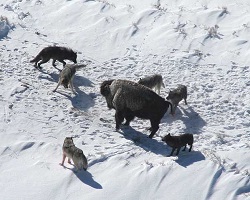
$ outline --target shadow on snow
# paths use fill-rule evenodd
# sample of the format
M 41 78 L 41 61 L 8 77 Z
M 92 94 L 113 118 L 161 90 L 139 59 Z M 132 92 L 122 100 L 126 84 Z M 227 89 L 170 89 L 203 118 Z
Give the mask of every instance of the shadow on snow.
M 94 106 L 94 100 L 93 100 L 96 96 L 96 94 L 92 93 L 89 95 L 79 89 L 79 86 L 92 87 L 94 87 L 92 82 L 88 79 L 84 77 L 75 75 L 73 81 L 73 85 L 77 93 L 78 94 L 73 94 L 71 90 L 69 89 L 68 89 L 73 96 L 70 95 L 65 92 L 66 90 L 61 84 L 56 92 L 64 96 L 70 100 L 72 104 L 73 107 L 80 110 L 86 110 L 91 107 Z M 59 79 L 59 72 L 57 73 L 49 73 L 42 71 L 41 70 L 42 73 L 47 74 L 51 77 L 49 77 L 44 78 L 46 79 L 53 82 L 56 82 L 55 87 Z
M 92 174 L 90 172 L 86 171 L 80 171 L 78 172 L 74 172 L 74 173 L 81 182 L 92 187 L 96 189 L 102 189 L 102 187 L 99 183 L 94 180 Z

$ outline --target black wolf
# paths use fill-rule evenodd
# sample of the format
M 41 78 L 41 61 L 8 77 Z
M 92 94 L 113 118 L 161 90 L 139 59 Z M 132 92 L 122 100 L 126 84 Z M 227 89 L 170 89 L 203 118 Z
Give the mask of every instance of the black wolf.
M 176 156 L 177 155 L 178 155 L 180 150 L 183 145 L 184 147 L 183 151 L 185 151 L 187 143 L 189 146 L 190 144 L 189 152 L 191 151 L 193 143 L 193 135 L 191 134 L 185 134 L 178 136 L 172 136 L 169 134 L 162 138 L 162 141 L 166 142 L 171 148 L 172 146 L 172 151 L 170 155 L 168 156 L 172 156 L 174 151 L 175 151 L 176 148 L 177 150 Z
M 51 59 L 53 59 L 52 65 L 55 67 L 56 66 L 55 64 L 56 60 L 57 60 L 62 63 L 64 67 L 66 64 L 65 59 L 70 60 L 76 64 L 77 62 L 77 53 L 72 50 L 68 48 L 56 46 L 48 46 L 50 47 L 46 47 L 40 51 L 38 55 L 32 60 L 29 62 L 35 62 L 35 67 L 41 68 L 41 64 L 48 62 Z

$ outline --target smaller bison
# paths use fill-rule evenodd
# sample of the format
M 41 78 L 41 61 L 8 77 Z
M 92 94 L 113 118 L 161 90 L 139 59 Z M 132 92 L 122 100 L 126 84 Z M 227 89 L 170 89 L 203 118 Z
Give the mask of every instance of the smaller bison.
M 162 76 L 158 74 L 157 74 L 143 78 L 141 78 L 138 82 L 138 83 L 147 87 L 151 89 L 155 88 L 155 92 L 156 90 L 159 96 L 161 87 L 164 87 L 165 89 L 165 85 L 164 85 Z
M 175 115 L 175 111 L 179 103 L 182 99 L 184 99 L 186 106 L 187 104 L 187 100 L 186 102 L 187 96 L 187 87 L 184 85 L 178 85 L 178 87 L 176 89 L 172 90 L 170 90 L 169 95 L 165 98 L 168 100 L 172 103 L 173 107 L 173 111 Z
M 126 120 L 125 125 L 129 125 L 132 120 L 136 117 L 144 119 L 149 119 L 151 123 L 151 128 L 148 130 L 152 131 L 148 138 L 152 138 L 159 128 L 159 125 L 162 118 L 167 111 L 169 106 L 171 107 L 171 114 L 172 112 L 172 107 L 171 103 L 165 100 L 150 89 L 149 88 L 134 82 L 125 80 L 107 80 L 109 81 L 104 81 L 101 85 L 100 89 L 100 93 L 105 97 L 107 104 L 108 108 L 112 108 L 116 110 L 115 117 L 116 124 L 116 128 L 118 131 L 125 117 Z
M 181 147 L 185 146 L 184 147 L 183 151 L 185 151 L 187 143 L 189 146 L 190 144 L 189 152 L 191 151 L 193 143 L 193 135 L 191 134 L 185 134 L 178 136 L 172 136 L 170 134 L 166 135 L 166 136 L 162 138 L 162 141 L 166 142 L 171 148 L 172 146 L 172 150 L 169 156 L 172 156 L 174 151 L 175 151 L 176 148 L 177 150 L 176 156 L 177 155 L 178 155 L 181 148 Z

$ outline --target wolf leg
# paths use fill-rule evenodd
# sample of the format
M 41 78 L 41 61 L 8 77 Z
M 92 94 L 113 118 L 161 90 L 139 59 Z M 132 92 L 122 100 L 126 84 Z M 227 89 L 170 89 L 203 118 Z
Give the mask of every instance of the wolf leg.
M 185 100 L 185 105 L 187 105 L 187 102 L 185 97 L 184 102 Z
M 176 148 L 172 148 L 172 150 L 169 156 L 172 156 L 174 151 L 175 151 Z
M 43 60 L 36 65 L 40 68 L 42 67 L 40 65 L 45 63 L 49 61 L 51 59 L 47 58 L 49 59 L 41 59 Z
M 72 77 L 69 82 L 70 88 L 72 92 L 76 94 L 76 92 L 73 86 L 73 77 Z
M 65 64 L 67 63 L 63 60 L 57 60 L 62 63 L 63 63 L 63 66 L 67 65 Z
M 61 165 L 62 165 L 63 167 L 64 163 L 66 156 L 67 155 L 63 154 L 63 157 Z
M 56 63 L 56 59 L 53 59 L 52 64 L 54 67 L 56 66 L 55 61 Z
M 179 154 L 180 148 L 177 148 L 177 151 L 176 156 Z
M 186 149 L 186 145 L 185 145 L 182 151 L 185 151 Z
M 60 77 L 58 83 L 56 87 L 53 91 L 53 92 L 57 92 L 56 91 L 61 84 L 62 80 L 61 82 L 61 78 Z

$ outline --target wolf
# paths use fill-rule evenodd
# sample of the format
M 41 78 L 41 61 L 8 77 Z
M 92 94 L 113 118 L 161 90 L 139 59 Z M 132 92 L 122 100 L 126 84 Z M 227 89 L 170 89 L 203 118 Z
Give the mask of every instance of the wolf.
M 186 146 L 187 144 L 190 145 L 189 152 L 191 151 L 193 144 L 193 135 L 191 134 L 185 134 L 178 136 L 172 136 L 169 134 L 165 136 L 162 139 L 162 141 L 166 142 L 171 148 L 172 146 L 172 150 L 169 156 L 172 156 L 174 151 L 175 151 L 176 148 L 177 150 L 176 156 L 177 155 L 178 155 L 180 150 L 183 145 L 184 147 L 183 151 L 187 150 L 186 149 Z
M 151 89 L 153 89 L 153 87 L 158 94 L 159 96 L 161 87 L 164 87 L 165 89 L 165 85 L 164 85 L 162 76 L 158 74 L 157 74 L 143 78 L 138 81 L 138 83 L 143 85 Z
M 186 106 L 187 104 L 187 100 L 186 102 L 187 96 L 187 87 L 184 85 L 179 84 L 177 88 L 171 91 L 171 89 L 167 97 L 165 98 L 170 101 L 171 101 L 171 102 L 173 106 L 173 111 L 175 114 L 175 111 L 179 103 L 182 99 L 184 99 Z
M 33 65 L 37 68 L 41 68 L 41 64 L 48 62 L 51 59 L 53 59 L 52 65 L 55 67 L 56 67 L 56 63 L 55 65 L 56 60 L 57 60 L 62 63 L 64 67 L 66 64 L 65 59 L 70 60 L 76 64 L 77 62 L 77 53 L 70 49 L 65 47 L 55 46 L 48 46 L 41 50 L 38 54 L 34 59 L 30 61 L 31 63 L 35 62 L 35 65 Z
M 69 85 L 71 90 L 74 93 L 76 93 L 75 89 L 74 91 L 73 83 L 73 79 L 77 69 L 87 66 L 85 65 L 71 65 L 67 64 L 60 73 L 59 78 L 59 79 L 58 83 L 56 87 L 53 91 L 53 92 L 57 92 L 56 91 L 60 85 L 62 85 L 66 88 L 68 88 Z
M 64 166 L 64 162 L 67 156 L 68 158 L 68 163 L 72 164 L 71 163 L 71 158 L 73 161 L 75 166 L 78 170 L 82 170 L 83 169 L 86 171 L 88 167 L 88 164 L 87 159 L 84 154 L 82 150 L 78 148 L 74 145 L 73 138 L 71 137 L 66 137 L 64 141 L 62 149 L 63 151 L 63 157 L 61 165 Z

